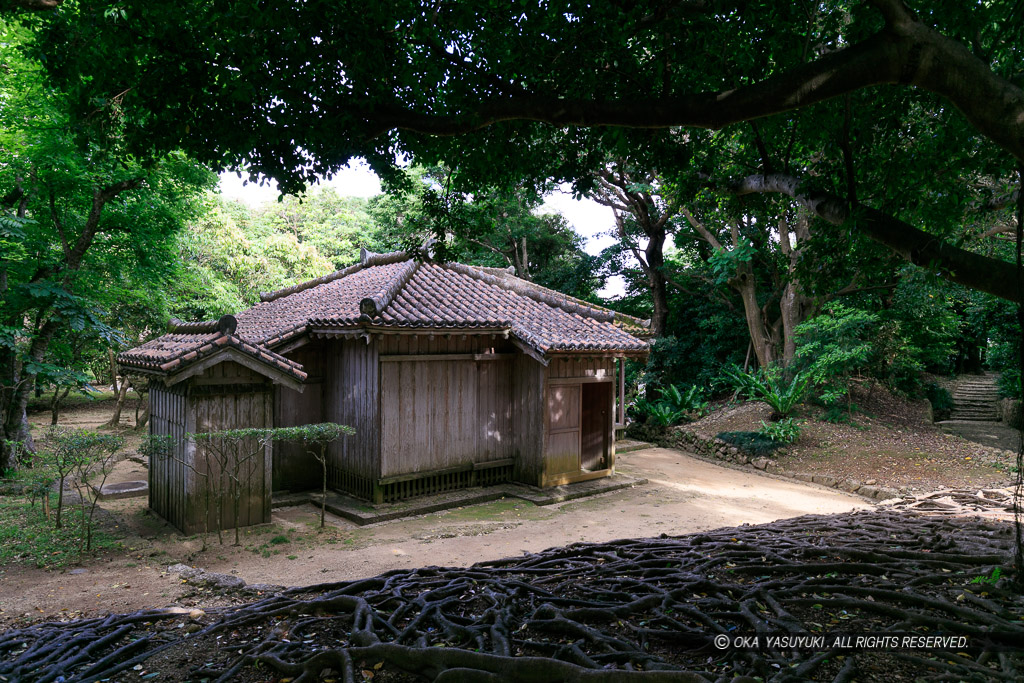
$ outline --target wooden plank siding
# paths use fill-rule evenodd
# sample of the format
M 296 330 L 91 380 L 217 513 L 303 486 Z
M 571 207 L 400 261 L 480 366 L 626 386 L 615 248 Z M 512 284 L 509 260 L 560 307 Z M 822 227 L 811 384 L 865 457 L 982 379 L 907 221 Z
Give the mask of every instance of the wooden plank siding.
M 381 478 L 456 468 L 511 458 L 515 455 L 512 385 L 513 347 L 498 335 L 462 335 L 389 335 L 381 339 L 380 389 L 381 441 Z
M 554 357 L 546 368 L 545 379 L 544 452 L 539 485 L 544 486 L 558 485 L 605 476 L 614 470 L 614 397 L 612 388 L 615 377 L 615 359 L 610 357 L 569 357 Z M 579 428 L 574 431 L 562 420 L 561 415 L 569 415 L 578 420 Z M 599 383 L 607 387 L 583 387 Z
M 206 487 L 213 486 L 223 491 L 220 513 L 221 527 L 228 530 L 236 525 L 245 526 L 269 522 L 271 511 L 270 500 L 271 490 L 272 446 L 265 447 L 262 452 L 242 467 L 240 477 L 243 483 L 238 519 L 234 519 L 234 512 L 227 473 L 220 470 L 219 464 L 202 446 L 192 444 L 190 459 L 198 473 L 190 473 L 188 512 L 182 529 L 187 533 L 215 529 L 217 525 L 216 495 L 207 496 Z M 188 404 L 192 424 L 190 430 L 199 433 L 231 429 L 273 427 L 273 387 L 264 377 L 246 367 L 226 361 L 210 368 L 195 379 L 189 391 Z M 248 453 L 257 444 L 246 441 L 241 445 L 241 453 Z M 244 392 L 236 390 L 238 385 L 245 386 Z
M 540 363 L 524 354 L 518 354 L 513 363 L 513 415 L 516 461 L 514 475 L 516 480 L 539 486 L 543 476 L 544 466 L 543 458 L 545 448 L 546 408 L 547 403 L 545 378 L 546 370 Z
M 181 463 L 186 457 L 184 437 L 186 431 L 186 383 L 168 387 L 158 381 L 151 381 L 149 391 L 150 411 L 149 434 L 157 436 L 171 436 L 173 447 L 169 457 L 154 458 L 149 464 L 148 480 L 149 488 L 149 508 L 176 527 L 184 527 L 186 514 L 186 488 L 189 483 L 186 468 Z
M 323 422 L 324 350 L 322 345 L 317 344 L 303 347 L 285 355 L 289 359 L 301 364 L 307 374 L 304 391 L 300 393 L 284 386 L 275 385 L 274 414 L 274 425 L 278 427 L 291 427 Z M 272 491 L 299 491 L 319 488 L 321 483 L 321 467 L 300 442 L 277 442 L 274 448 L 272 470 Z
M 379 476 L 380 424 L 378 405 L 379 381 L 378 341 L 375 336 L 369 343 L 364 339 L 327 340 L 322 351 L 323 362 L 322 413 L 323 420 L 352 426 L 356 433 L 332 443 L 329 450 L 329 464 L 328 469 L 329 487 L 369 498 L 373 481 Z

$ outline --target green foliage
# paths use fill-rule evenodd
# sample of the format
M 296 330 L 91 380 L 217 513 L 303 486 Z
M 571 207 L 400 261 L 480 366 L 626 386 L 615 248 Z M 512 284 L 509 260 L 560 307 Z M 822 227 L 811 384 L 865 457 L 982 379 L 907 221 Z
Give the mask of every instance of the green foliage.
M 709 262 L 716 284 L 724 284 L 736 274 L 741 264 L 749 264 L 756 254 L 756 249 L 750 241 L 742 241 L 732 249 L 718 248 L 713 250 Z
M 704 389 L 694 385 L 683 391 L 676 385 L 669 385 L 662 393 L 662 402 L 668 404 L 674 411 L 686 414 L 693 414 L 698 417 L 706 413 L 708 404 Z
M 798 440 L 801 432 L 801 427 L 793 418 L 787 418 L 774 422 L 767 423 L 761 421 L 762 426 L 757 433 L 775 442 L 786 444 L 794 443 Z
M 873 340 L 879 320 L 877 315 L 834 302 L 826 312 L 801 324 L 797 329 L 798 345 L 795 360 L 796 366 L 802 370 L 814 385 L 819 393 L 819 397 L 825 405 L 835 405 L 848 399 L 851 379 L 854 374 L 865 369 L 869 364 L 874 353 Z
M 20 562 L 44 569 L 59 569 L 78 562 L 81 558 L 79 550 L 81 539 L 90 532 L 86 527 L 88 520 L 83 521 L 82 516 L 72 516 L 59 530 L 41 513 L 39 507 L 26 498 L 15 496 L 4 496 L 0 501 L 0 566 Z M 106 529 L 93 529 L 92 533 L 92 549 L 105 550 L 119 547 L 118 537 Z
M 331 423 L 318 423 L 306 425 L 276 428 L 270 431 L 268 435 L 275 441 L 301 441 L 309 445 L 318 445 L 330 443 L 342 437 L 356 434 L 354 428 L 346 425 Z
M 787 417 L 803 399 L 810 385 L 811 377 L 805 373 L 798 373 L 788 380 L 780 368 L 761 369 L 751 372 L 744 372 L 738 365 L 722 369 L 725 381 L 747 399 L 766 402 L 773 410 L 773 417 Z
M 784 442 L 775 440 L 758 432 L 742 431 L 738 432 L 723 432 L 716 434 L 718 438 L 738 448 L 746 454 L 754 456 L 767 456 L 784 445 Z
M 677 424 L 683 420 L 685 416 L 685 411 L 674 409 L 668 402 L 658 402 L 649 406 L 647 414 L 647 419 L 657 425 L 663 427 L 667 427 Z
M 701 388 L 697 387 L 691 387 L 682 391 L 678 386 L 670 385 L 667 389 L 663 390 L 660 399 L 654 401 L 639 397 L 634 400 L 629 408 L 630 416 L 642 423 L 647 422 L 660 427 L 669 427 L 689 419 L 703 415 L 707 408 L 708 403 Z
M 1022 389 L 1022 384 L 1021 375 L 1019 370 L 1008 369 L 1001 372 L 997 380 L 997 385 L 1001 396 L 1009 398 L 1014 398 L 1019 400 L 1024 398 L 1024 389 Z
M 979 576 L 972 579 L 970 583 L 973 584 L 979 584 L 996 585 L 1002 576 L 1002 570 L 1000 567 L 996 567 L 986 576 Z
M 929 382 L 924 385 L 923 392 L 925 396 L 931 404 L 936 420 L 945 419 L 951 412 L 954 404 L 952 396 L 948 390 L 934 382 Z

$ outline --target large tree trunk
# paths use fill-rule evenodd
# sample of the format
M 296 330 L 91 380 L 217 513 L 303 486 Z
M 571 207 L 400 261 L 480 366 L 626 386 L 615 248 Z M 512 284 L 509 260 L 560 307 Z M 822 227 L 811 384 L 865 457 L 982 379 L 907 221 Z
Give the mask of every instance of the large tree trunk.
M 728 282 L 740 295 L 743 305 L 749 334 L 759 366 L 763 368 L 769 367 L 777 358 L 775 347 L 776 343 L 765 320 L 764 313 L 757 300 L 757 292 L 755 279 L 749 265 L 743 264 L 735 277 Z
M 787 283 L 783 289 L 779 304 L 782 330 L 782 363 L 787 366 L 794 360 L 796 349 L 795 329 L 811 315 L 814 308 L 810 299 L 804 294 L 796 275 L 796 271 L 801 249 L 806 240 L 810 238 L 809 216 L 806 210 L 798 209 L 798 218 L 792 226 L 786 218 L 779 219 L 780 250 L 788 258 L 787 275 Z
M 648 280 L 652 298 L 653 310 L 651 321 L 651 333 L 656 337 L 663 337 L 666 332 L 669 309 L 667 297 L 667 283 L 664 273 L 664 255 L 663 250 L 666 234 L 664 230 L 655 230 L 649 238 L 648 246 L 645 251 L 646 263 L 641 262 Z

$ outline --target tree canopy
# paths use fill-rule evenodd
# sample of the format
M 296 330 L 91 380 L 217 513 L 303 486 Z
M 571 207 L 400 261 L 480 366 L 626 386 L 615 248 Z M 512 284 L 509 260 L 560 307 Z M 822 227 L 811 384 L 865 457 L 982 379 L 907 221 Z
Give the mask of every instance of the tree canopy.
M 32 15 L 42 26 L 41 48 L 52 78 L 73 93 L 80 114 L 113 109 L 134 124 L 125 136 L 132 150 L 182 148 L 203 161 L 276 178 L 287 193 L 318 175 L 330 175 L 355 156 L 364 157 L 385 180 L 400 180 L 395 159 L 409 156 L 427 164 L 443 158 L 473 186 L 569 179 L 584 191 L 610 152 L 654 163 L 663 174 L 677 165 L 727 195 L 766 193 L 788 196 L 824 222 L 864 233 L 915 264 L 932 268 L 949 279 L 1012 300 L 1019 299 L 1011 265 L 932 224 L 951 194 L 960 202 L 949 223 L 1005 194 L 1016 164 L 1024 162 L 1024 92 L 1019 85 L 1020 3 L 1009 0 L 981 3 L 830 0 L 822 3 L 709 0 L 651 0 L 633 3 L 586 3 L 570 0 L 538 4 L 393 1 L 376 3 L 227 0 L 182 3 L 84 0 Z M 700 145 L 746 122 L 755 122 L 767 132 L 752 137 L 735 164 L 687 169 Z M 879 153 L 906 145 L 914 164 L 895 176 L 879 177 L 857 144 L 868 140 Z M 908 209 L 863 190 L 891 186 L 916 199 Z M 974 184 L 966 195 L 948 188 Z

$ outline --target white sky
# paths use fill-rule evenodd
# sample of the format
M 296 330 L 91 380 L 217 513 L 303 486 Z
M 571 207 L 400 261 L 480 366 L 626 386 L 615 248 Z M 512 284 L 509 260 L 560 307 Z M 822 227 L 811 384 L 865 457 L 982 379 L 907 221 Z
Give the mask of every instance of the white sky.
M 562 214 L 577 233 L 587 238 L 585 249 L 588 253 L 595 255 L 615 241 L 613 237 L 599 235 L 610 232 L 614 225 L 612 210 L 588 199 L 574 200 L 566 185 L 563 191 L 556 191 L 547 197 L 541 211 Z M 365 162 L 360 161 L 349 165 L 324 184 L 335 188 L 341 196 L 371 197 L 381 193 L 381 185 L 377 177 Z M 253 206 L 277 200 L 278 195 L 277 184 L 273 181 L 265 182 L 262 186 L 254 183 L 243 184 L 243 180 L 233 173 L 223 173 L 220 177 L 220 191 L 225 198 L 238 200 Z M 610 278 L 605 288 L 598 293 L 605 297 L 615 297 L 623 294 L 623 284 L 619 277 Z

